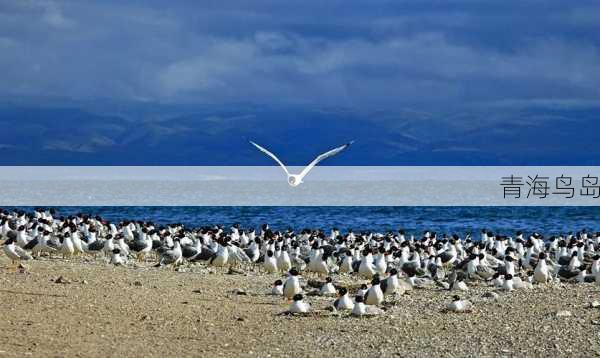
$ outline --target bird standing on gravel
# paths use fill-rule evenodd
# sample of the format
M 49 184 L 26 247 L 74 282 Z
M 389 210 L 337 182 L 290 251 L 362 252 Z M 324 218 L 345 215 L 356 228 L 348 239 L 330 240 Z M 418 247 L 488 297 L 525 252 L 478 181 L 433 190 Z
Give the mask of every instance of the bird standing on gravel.
M 546 261 L 546 254 L 543 252 L 539 254 L 539 259 L 534 271 L 534 278 L 535 282 L 541 283 L 545 283 L 549 281 L 550 280 L 550 276 L 548 267 Z
M 228 263 L 230 266 L 234 266 L 238 265 L 244 267 L 244 265 L 251 263 L 250 257 L 246 254 L 244 250 L 237 246 L 238 242 L 232 245 L 228 243 L 226 249 L 228 252 Z
M 277 267 L 280 272 L 286 272 L 291 269 L 292 265 L 290 257 L 288 252 L 287 251 L 287 247 L 283 247 L 281 252 L 276 261 L 277 263 Z
M 341 273 L 350 273 L 353 271 L 352 264 L 353 266 L 353 261 L 351 253 L 345 251 L 342 255 L 342 263 L 340 264 L 339 271 Z
M 358 270 L 359 275 L 367 279 L 371 279 L 376 272 L 373 263 L 373 259 L 370 250 L 367 249 L 363 251 Z
M 23 248 L 27 245 L 32 238 L 27 234 L 25 226 L 22 225 L 18 227 L 17 232 L 16 245 L 22 248 Z
M 385 275 L 387 268 L 385 249 L 382 247 L 379 248 L 379 252 L 377 255 L 374 259 L 374 263 L 373 265 L 375 272 L 381 276 Z
M 216 254 L 209 260 L 210 264 L 214 266 L 221 267 L 227 265 L 229 258 L 229 251 L 227 248 L 228 243 L 224 243 L 221 245 L 220 243 L 218 246 Z
M 320 254 L 316 257 L 315 258 L 314 263 L 312 269 L 312 271 L 316 272 L 318 275 L 322 275 L 327 276 L 330 272 L 329 263 L 328 261 L 331 255 L 329 253 L 325 252 Z
M 63 256 L 63 259 L 72 257 L 75 251 L 75 250 L 71 236 L 69 232 L 66 232 L 65 234 L 58 238 L 60 239 L 62 244 L 61 247 L 61 252 Z
M 30 260 L 34 258 L 26 251 L 20 247 L 15 244 L 15 238 L 8 238 L 4 243 L 3 251 L 11 260 L 13 265 L 17 265 L 17 262 Z
M 595 282 L 598 284 L 600 284 L 600 255 L 595 255 L 593 259 L 594 260 L 592 266 L 591 270 L 591 274 L 595 277 Z
M 277 272 L 277 261 L 272 250 L 267 250 L 266 254 L 264 257 L 263 267 L 266 272 L 269 273 L 273 273 Z
M 166 265 L 172 265 L 174 267 L 182 263 L 182 252 L 180 242 L 177 238 L 174 241 L 174 246 L 172 249 L 168 249 L 163 252 L 160 257 L 159 263 L 154 266 L 158 267 Z
M 96 239 L 93 241 L 88 242 L 90 243 L 84 243 L 86 242 L 82 241 L 82 247 L 84 251 L 85 252 L 94 256 L 95 259 L 96 255 L 104 249 L 104 242 L 101 240 L 96 240 Z
M 125 243 L 123 235 L 117 235 L 116 238 L 117 238 L 117 242 L 116 247 L 120 249 L 120 251 L 125 257 L 129 256 L 130 252 L 130 249 L 127 243 Z
M 32 253 L 38 257 L 40 256 L 42 252 L 46 252 L 50 253 L 58 251 L 56 250 L 59 248 L 51 245 L 49 239 L 50 232 L 49 231 L 45 231 L 38 235 L 38 241 L 37 243 L 32 250 Z
M 371 285 L 364 297 L 365 304 L 370 305 L 378 305 L 383 302 L 384 296 L 380 286 L 380 280 L 377 275 L 372 278 Z
M 132 240 L 129 249 L 135 253 L 138 261 L 143 261 L 148 253 L 150 253 L 152 249 L 152 243 L 153 243 L 151 235 L 149 235 L 147 229 L 143 228 L 139 234 L 138 239 Z M 129 235 L 133 236 L 130 228 L 126 227 L 129 231 Z
M 114 242 L 113 236 L 110 234 L 108 234 L 104 243 L 103 251 L 106 257 L 110 258 L 110 255 L 112 255 L 112 253 L 115 247 Z
M 250 259 L 251 262 L 257 262 L 257 261 L 260 257 L 260 251 L 259 249 L 260 239 L 256 238 L 252 240 L 251 239 L 249 246 L 244 250 L 246 254 Z
M 398 273 L 397 269 L 394 268 L 390 270 L 389 276 L 385 279 L 381 281 L 380 285 L 384 295 L 390 295 L 395 293 L 399 291 L 400 290 L 400 286 L 398 278 Z
M 284 297 L 288 299 L 292 299 L 295 295 L 301 293 L 302 289 L 300 285 L 299 277 L 299 273 L 296 268 L 292 268 L 289 272 L 289 277 L 285 282 L 283 288 L 283 293 Z

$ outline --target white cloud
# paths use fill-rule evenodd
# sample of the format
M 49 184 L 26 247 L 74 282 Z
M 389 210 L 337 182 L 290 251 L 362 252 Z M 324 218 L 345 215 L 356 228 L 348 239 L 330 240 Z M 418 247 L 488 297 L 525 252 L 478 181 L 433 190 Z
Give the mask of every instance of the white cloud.
M 227 79 L 236 76 L 242 76 L 247 64 L 253 61 L 257 48 L 252 44 L 243 42 L 212 39 L 206 39 L 209 44 L 200 51 L 201 53 L 196 56 L 171 63 L 158 75 L 159 84 L 162 86 L 161 91 L 169 97 L 179 92 L 226 90 L 229 85 Z
M 292 49 L 294 45 L 293 40 L 286 36 L 280 33 L 274 32 L 265 32 L 259 31 L 254 35 L 254 39 L 256 43 L 260 48 L 273 51 L 277 51 L 288 50 Z
M 67 28 L 73 26 L 74 22 L 66 18 L 63 14 L 61 10 L 56 3 L 52 2 L 44 2 L 41 3 L 44 10 L 42 17 L 45 22 L 50 25 L 54 27 L 61 28 Z
M 20 0 L 18 1 L 7 2 L 4 10 L 10 14 L 13 19 L 20 20 L 28 19 L 30 24 L 34 20 L 36 20 L 45 25 L 55 28 L 67 28 L 71 27 L 75 24 L 73 20 L 65 16 L 58 2 L 51 0 Z

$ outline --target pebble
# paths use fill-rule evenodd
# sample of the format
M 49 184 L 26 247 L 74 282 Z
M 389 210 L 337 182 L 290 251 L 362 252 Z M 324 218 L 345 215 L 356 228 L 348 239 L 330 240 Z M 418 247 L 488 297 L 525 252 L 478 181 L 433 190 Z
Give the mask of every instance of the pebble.
M 62 275 L 60 276 L 54 281 L 55 283 L 64 284 L 70 284 L 71 282 L 71 281 L 65 278 Z
M 493 292 L 489 291 L 491 292 L 485 292 L 487 293 L 483 294 L 483 298 L 494 300 L 496 300 L 500 297 L 499 296 L 497 293 Z
M 227 274 L 232 275 L 236 274 L 243 275 L 245 274 L 245 272 L 239 269 L 238 269 L 231 267 L 230 267 L 227 273 Z
M 135 281 L 134 280 L 133 285 L 139 287 L 143 286 L 143 284 L 139 281 Z
M 600 302 L 598 301 L 592 301 L 589 306 L 591 308 L 599 308 L 600 306 Z
M 556 317 L 568 317 L 572 316 L 572 313 L 570 311 L 566 310 L 561 310 L 556 312 Z

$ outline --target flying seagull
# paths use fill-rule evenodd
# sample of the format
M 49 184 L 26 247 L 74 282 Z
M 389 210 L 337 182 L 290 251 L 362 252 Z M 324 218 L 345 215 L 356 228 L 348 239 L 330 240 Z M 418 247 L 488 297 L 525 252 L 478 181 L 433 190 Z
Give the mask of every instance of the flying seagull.
M 287 169 L 285 165 L 272 153 L 266 149 L 254 142 L 251 141 L 249 142 L 261 151 L 269 156 L 273 159 L 282 167 L 286 174 L 288 179 L 288 184 L 293 187 L 295 187 L 302 183 L 304 178 L 312 168 L 313 168 L 320 162 L 325 159 L 335 155 L 342 151 L 351 145 L 355 141 L 351 141 L 341 146 L 335 148 L 318 156 L 309 164 L 304 168 L 300 174 L 290 174 Z

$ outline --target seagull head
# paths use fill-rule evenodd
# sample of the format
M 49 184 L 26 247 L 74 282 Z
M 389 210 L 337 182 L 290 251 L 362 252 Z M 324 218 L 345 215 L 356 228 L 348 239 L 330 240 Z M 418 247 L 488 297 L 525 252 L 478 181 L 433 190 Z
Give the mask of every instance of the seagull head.
M 296 175 L 289 175 L 288 178 L 288 184 L 293 187 L 295 187 L 302 183 L 303 181 Z

